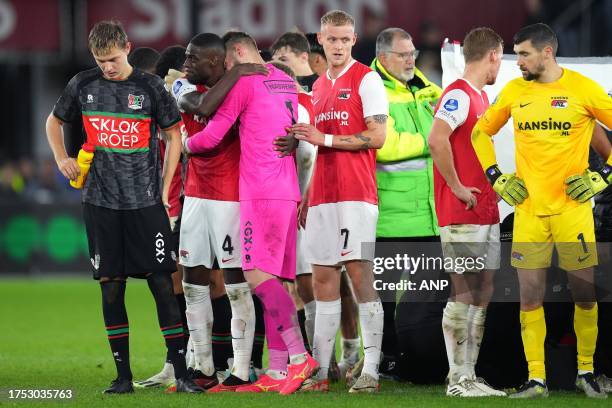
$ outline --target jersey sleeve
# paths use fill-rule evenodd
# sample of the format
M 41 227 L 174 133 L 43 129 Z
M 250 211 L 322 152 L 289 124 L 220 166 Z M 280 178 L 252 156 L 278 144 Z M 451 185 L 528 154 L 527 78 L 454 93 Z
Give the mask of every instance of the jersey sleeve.
M 585 86 L 580 88 L 582 89 L 585 101 L 585 109 L 600 123 L 607 129 L 612 129 L 612 93 L 606 93 L 604 89 L 597 83 L 589 79 L 585 81 Z
M 165 89 L 163 81 L 159 78 L 156 77 L 152 84 L 153 92 L 152 98 L 154 98 L 156 108 L 154 113 L 154 117 L 158 125 L 162 129 L 167 129 L 178 123 L 181 119 L 176 102 L 170 93 Z
M 178 78 L 173 84 L 171 91 L 172 96 L 178 101 L 180 97 L 186 94 L 197 91 L 196 85 L 192 84 L 185 78 Z
M 454 130 L 465 122 L 469 114 L 470 106 L 470 99 L 467 93 L 460 89 L 452 89 L 444 95 L 440 103 L 437 111 L 435 117 L 447 123 L 453 131 Z
M 388 116 L 388 100 L 385 88 L 381 78 L 376 72 L 372 71 L 364 75 L 359 87 L 359 94 L 361 98 L 363 107 L 363 118 L 376 115 L 384 115 Z
M 72 122 L 77 119 L 81 112 L 81 110 L 78 95 L 78 81 L 79 83 L 78 75 L 75 75 L 69 82 L 53 108 L 53 115 L 63 122 Z
M 303 105 L 299 104 L 298 105 L 298 123 L 310 124 L 311 120 L 310 115 L 308 111 Z
M 514 91 L 512 82 L 509 82 L 498 95 L 496 99 L 489 107 L 482 116 L 477 123 L 477 125 L 482 131 L 491 136 L 497 134 L 498 132 L 505 124 L 511 116 L 511 105 L 518 95 Z
M 195 153 L 199 153 L 213 148 L 218 145 L 234 123 L 247 106 L 252 98 L 253 92 L 253 87 L 247 81 L 250 77 L 242 77 L 233 87 L 208 123 L 206 128 L 195 134 L 187 140 L 187 146 L 190 152 Z

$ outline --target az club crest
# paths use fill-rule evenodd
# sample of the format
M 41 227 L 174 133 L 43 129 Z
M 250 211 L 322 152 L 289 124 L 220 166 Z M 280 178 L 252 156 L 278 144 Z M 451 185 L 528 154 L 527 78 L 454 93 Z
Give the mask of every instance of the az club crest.
M 347 100 L 350 98 L 351 94 L 351 88 L 342 88 L 344 89 L 340 89 L 337 95 L 338 99 L 341 100 Z
M 144 95 L 137 95 L 129 94 L 128 97 L 128 108 L 135 110 L 137 110 L 142 109 L 143 105 L 144 97 Z

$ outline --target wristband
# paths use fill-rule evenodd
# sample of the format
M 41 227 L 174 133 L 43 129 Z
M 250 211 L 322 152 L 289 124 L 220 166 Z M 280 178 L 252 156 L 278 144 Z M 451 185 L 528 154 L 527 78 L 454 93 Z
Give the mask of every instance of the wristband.
M 333 143 L 333 135 L 329 134 L 325 134 L 324 137 L 324 146 L 328 147 L 332 147 Z
M 502 174 L 497 164 L 494 165 L 489 167 L 485 172 L 485 174 L 490 183 L 490 184 L 494 184 L 495 182 Z

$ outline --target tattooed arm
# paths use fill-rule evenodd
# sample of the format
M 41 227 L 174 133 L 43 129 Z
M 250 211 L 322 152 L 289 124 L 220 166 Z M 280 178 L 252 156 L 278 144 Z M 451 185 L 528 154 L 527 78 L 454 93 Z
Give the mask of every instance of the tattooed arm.
M 351 135 L 336 135 L 332 136 L 332 147 L 341 150 L 355 150 L 378 149 L 383 146 L 385 140 L 386 130 L 387 115 L 374 115 L 365 118 L 367 129 L 359 133 Z M 325 146 L 325 135 L 316 129 L 313 125 L 307 124 L 296 124 L 291 129 L 297 139 L 307 141 L 315 145 L 321 146 Z

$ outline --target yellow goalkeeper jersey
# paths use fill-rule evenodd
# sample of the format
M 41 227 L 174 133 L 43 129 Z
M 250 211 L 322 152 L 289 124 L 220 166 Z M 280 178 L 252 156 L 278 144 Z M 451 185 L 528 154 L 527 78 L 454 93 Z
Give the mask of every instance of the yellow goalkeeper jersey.
M 596 119 L 607 127 L 612 129 L 612 98 L 594 81 L 572 70 L 564 69 L 560 79 L 551 83 L 540 83 L 519 78 L 511 81 L 505 86 L 494 103 L 490 106 L 478 123 L 481 130 L 490 135 L 495 135 L 511 116 L 513 120 L 517 175 L 525 181 L 529 196 L 519 207 L 523 210 L 536 215 L 549 215 L 558 214 L 581 205 L 566 195 L 564 180 L 569 176 L 582 173 L 588 166 L 589 147 Z

